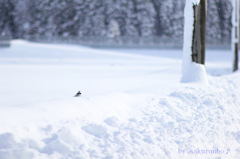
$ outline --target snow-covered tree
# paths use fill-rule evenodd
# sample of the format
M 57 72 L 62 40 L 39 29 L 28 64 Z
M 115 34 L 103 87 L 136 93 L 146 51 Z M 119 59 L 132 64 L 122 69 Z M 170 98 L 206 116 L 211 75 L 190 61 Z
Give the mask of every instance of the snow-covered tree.
M 77 15 L 76 19 L 78 19 L 79 23 L 79 27 L 78 31 L 80 36 L 100 36 L 107 35 L 107 30 L 105 24 L 105 14 L 106 12 L 105 3 L 106 5 L 105 1 L 101 0 L 97 1 L 91 0 L 87 0 L 85 1 L 81 1 L 84 3 L 76 3 L 77 5 L 76 9 L 77 11 Z
M 232 6 L 230 1 L 228 0 L 210 0 L 208 1 L 207 26 L 207 39 L 210 39 L 207 41 L 214 43 L 216 41 L 215 43 L 222 42 L 222 43 L 227 42 L 230 40 L 231 34 L 231 14 Z
M 184 19 L 183 12 L 184 6 L 185 4 L 183 0 L 177 0 L 179 1 L 173 0 L 169 0 L 167 1 L 163 1 L 162 7 L 162 11 L 161 9 L 163 15 L 162 18 L 162 22 L 164 30 L 164 34 L 169 37 L 182 37 L 183 33 L 183 25 Z
M 110 21 L 109 28 L 108 36 L 111 37 L 111 38 L 120 36 L 120 31 L 118 23 L 115 19 L 113 19 Z
M 2 32 L 6 32 L 3 34 L 8 34 L 8 36 L 10 36 L 14 38 L 16 36 L 14 35 L 16 32 L 16 27 L 14 22 L 14 18 L 15 18 L 13 14 L 13 12 L 15 8 L 15 1 L 13 0 L 4 0 L 0 1 L 0 35 Z
M 152 34 L 153 34 L 154 20 L 153 16 L 154 16 L 153 8 L 152 4 L 148 1 L 142 0 L 129 0 L 127 4 L 127 15 L 125 18 L 126 23 L 126 27 L 125 27 L 127 32 L 126 32 L 128 36 L 148 36 Z

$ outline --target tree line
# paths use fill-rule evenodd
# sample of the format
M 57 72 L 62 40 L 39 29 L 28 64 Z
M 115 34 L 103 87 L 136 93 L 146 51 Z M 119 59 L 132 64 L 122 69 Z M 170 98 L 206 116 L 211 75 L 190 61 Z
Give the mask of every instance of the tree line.
M 0 0 L 0 33 L 7 32 L 13 38 L 27 38 L 31 36 L 43 36 L 47 37 L 58 36 L 65 36 L 63 37 L 74 36 L 82 37 L 87 36 L 109 36 L 111 33 L 119 36 L 132 36 L 136 37 L 143 36 L 152 36 L 178 38 L 182 38 L 183 34 L 185 0 L 20 0 Z M 230 39 L 231 35 L 231 14 L 232 8 L 230 0 L 208 0 L 207 21 L 207 39 L 220 40 L 226 41 Z M 112 33 L 114 29 L 116 33 Z

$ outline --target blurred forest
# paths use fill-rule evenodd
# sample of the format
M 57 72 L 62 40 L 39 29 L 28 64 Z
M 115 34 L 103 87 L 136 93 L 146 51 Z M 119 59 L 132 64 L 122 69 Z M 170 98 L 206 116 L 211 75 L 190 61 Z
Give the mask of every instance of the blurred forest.
M 114 37 L 118 36 L 131 37 L 149 37 L 154 36 L 161 37 L 182 38 L 183 34 L 184 12 L 185 0 L 0 0 L 0 34 L 4 32 L 14 38 L 19 38 L 26 39 L 33 36 L 38 37 L 42 36 L 47 37 Z M 230 40 L 231 34 L 231 12 L 232 8 L 230 0 L 208 0 L 207 35 L 207 39 L 227 41 Z

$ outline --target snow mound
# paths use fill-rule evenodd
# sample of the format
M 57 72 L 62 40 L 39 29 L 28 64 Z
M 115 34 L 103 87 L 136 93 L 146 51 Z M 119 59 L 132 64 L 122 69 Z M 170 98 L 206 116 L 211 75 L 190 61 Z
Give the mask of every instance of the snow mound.
M 207 75 L 206 73 L 205 66 L 200 64 L 198 64 L 194 62 L 192 62 L 189 66 L 189 68 L 184 68 L 187 69 L 183 71 L 183 74 L 181 80 L 182 83 L 191 83 L 191 82 L 195 83 L 199 83 L 203 84 L 208 85 Z
M 172 58 L 176 56 L 167 51 L 163 54 L 168 54 L 169 58 L 141 56 L 104 51 L 89 48 L 28 43 L 23 43 L 17 41 L 12 43 L 11 48 L 1 50 L 0 79 L 0 159 L 96 159 L 103 158 L 107 159 L 142 158 L 153 159 L 164 158 L 188 158 L 192 159 L 211 158 L 239 158 L 240 154 L 240 71 L 217 77 L 208 75 L 209 86 L 189 83 L 201 83 L 206 75 L 204 69 L 201 65 L 188 63 L 188 69 L 183 69 L 190 72 L 191 77 L 186 77 L 187 83 L 180 83 L 181 71 L 181 60 Z M 232 66 L 218 67 L 224 63 L 218 63 L 215 55 L 211 57 L 216 61 L 210 64 L 220 70 L 228 69 Z M 221 150 L 222 154 L 197 154 L 199 149 L 202 153 L 206 150 Z M 79 98 L 71 97 L 79 90 L 84 94 Z M 218 56 L 225 63 L 229 63 L 224 56 Z M 146 54 L 152 51 L 147 50 Z M 36 63 L 31 59 L 35 59 Z
M 73 117 L 67 116 L 55 119 L 48 118 L 47 114 L 51 112 L 53 102 L 45 103 L 44 105 L 38 104 L 33 111 L 27 107 L 20 108 L 29 113 L 34 114 L 41 111 L 40 118 L 33 121 L 41 121 L 32 125 L 30 121 L 24 127 L 15 125 L 4 125 L 1 121 L 1 126 L 6 127 L 8 131 L 0 134 L 0 158 L 25 158 L 29 159 L 38 158 L 70 158 L 68 159 L 89 158 L 192 158 L 215 157 L 237 158 L 240 154 L 240 133 L 239 129 L 240 125 L 240 111 L 239 107 L 240 103 L 240 95 L 239 72 L 231 75 L 218 78 L 210 78 L 209 81 L 210 86 L 204 87 L 194 87 L 190 85 L 182 88 L 178 88 L 168 95 L 164 96 L 160 96 L 151 94 L 138 96 L 131 94 L 123 96 L 117 95 L 112 101 L 113 95 L 106 95 L 104 107 L 95 103 L 100 103 L 99 97 L 86 99 L 82 98 L 74 98 L 64 102 L 59 102 L 58 108 L 67 111 L 64 107 L 69 108 L 68 112 Z M 128 101 L 119 105 L 128 104 L 128 108 L 121 109 L 122 113 L 125 111 L 126 116 L 122 118 L 117 112 L 107 113 L 110 106 L 126 98 L 133 98 L 140 100 L 134 103 Z M 186 152 L 193 152 L 199 150 L 221 150 L 225 154 L 192 154 Z M 92 114 L 99 114 L 102 118 L 95 118 L 86 108 L 90 106 L 91 103 L 91 108 Z M 89 116 L 82 117 L 82 112 L 86 112 Z M 135 110 L 141 113 L 132 114 Z M 19 134 L 12 130 L 18 130 Z M 185 153 L 179 153 L 183 149 Z M 226 154 L 229 148 L 230 153 Z M 56 112 L 60 113 L 60 109 Z

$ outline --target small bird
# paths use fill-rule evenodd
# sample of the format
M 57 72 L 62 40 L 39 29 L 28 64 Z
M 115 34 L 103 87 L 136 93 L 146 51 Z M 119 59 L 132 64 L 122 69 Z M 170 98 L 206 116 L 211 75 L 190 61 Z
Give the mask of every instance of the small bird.
M 81 92 L 79 90 L 76 95 L 73 97 L 77 97 L 81 96 Z

